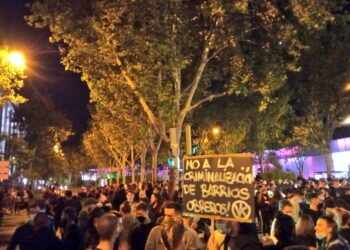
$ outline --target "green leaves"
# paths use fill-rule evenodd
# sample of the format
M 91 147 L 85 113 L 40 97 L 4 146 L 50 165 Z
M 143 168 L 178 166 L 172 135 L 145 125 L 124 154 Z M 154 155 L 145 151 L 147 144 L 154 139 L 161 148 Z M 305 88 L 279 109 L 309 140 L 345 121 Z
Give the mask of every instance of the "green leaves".
M 25 77 L 24 68 L 18 67 L 12 65 L 9 59 L 10 51 L 5 47 L 0 45 L 0 94 L 1 92 L 0 99 L 0 108 L 7 102 L 15 104 L 23 103 L 27 100 L 17 92 L 23 87 L 23 80 Z

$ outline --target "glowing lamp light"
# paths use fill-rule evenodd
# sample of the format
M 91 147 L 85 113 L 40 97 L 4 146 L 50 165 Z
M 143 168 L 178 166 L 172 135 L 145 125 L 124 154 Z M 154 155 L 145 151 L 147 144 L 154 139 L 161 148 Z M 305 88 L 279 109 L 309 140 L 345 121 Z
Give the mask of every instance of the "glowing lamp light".
M 216 127 L 212 128 L 212 131 L 213 135 L 218 135 L 220 132 L 220 128 Z
M 348 116 L 342 123 L 345 125 L 350 125 L 350 116 Z
M 345 91 L 350 91 L 350 83 L 347 83 L 345 89 Z
M 11 52 L 8 57 L 10 63 L 15 67 L 24 69 L 26 66 L 25 59 L 23 54 L 17 51 L 13 51 L 15 52 Z

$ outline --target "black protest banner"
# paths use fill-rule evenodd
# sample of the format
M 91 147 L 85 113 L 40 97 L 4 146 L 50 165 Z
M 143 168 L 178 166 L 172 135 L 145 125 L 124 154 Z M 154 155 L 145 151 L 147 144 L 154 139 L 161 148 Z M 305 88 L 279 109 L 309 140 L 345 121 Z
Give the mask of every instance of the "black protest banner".
M 231 220 L 243 222 L 253 222 L 255 214 L 254 209 L 254 187 L 253 164 L 253 154 L 233 154 L 229 155 L 215 155 L 184 157 L 183 194 L 183 206 L 184 214 L 203 218 L 207 218 Z

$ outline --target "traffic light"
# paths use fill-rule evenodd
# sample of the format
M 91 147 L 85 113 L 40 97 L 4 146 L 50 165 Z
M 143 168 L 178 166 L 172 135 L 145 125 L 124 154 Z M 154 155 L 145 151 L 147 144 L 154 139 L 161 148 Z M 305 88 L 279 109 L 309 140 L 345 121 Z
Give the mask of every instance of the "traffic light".
M 174 158 L 170 157 L 172 158 L 168 158 L 167 161 L 167 165 L 170 167 L 174 167 L 175 165 L 175 163 Z
M 192 146 L 192 155 L 197 155 L 199 151 L 200 146 L 198 145 L 200 144 L 196 144 Z

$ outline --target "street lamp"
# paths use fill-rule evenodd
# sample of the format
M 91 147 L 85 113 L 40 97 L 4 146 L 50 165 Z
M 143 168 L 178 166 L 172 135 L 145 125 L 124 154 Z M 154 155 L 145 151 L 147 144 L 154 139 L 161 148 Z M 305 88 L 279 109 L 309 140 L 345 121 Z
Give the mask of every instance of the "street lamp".
M 212 134 L 215 136 L 219 135 L 221 131 L 220 128 L 221 127 L 216 126 L 212 128 Z
M 350 83 L 347 83 L 344 90 L 346 91 L 350 91 Z
M 341 123 L 344 125 L 350 125 L 350 116 L 349 116 Z
M 22 69 L 25 69 L 26 67 L 25 57 L 24 57 L 23 53 L 16 51 L 14 51 L 9 53 L 8 58 L 9 61 L 14 67 Z

